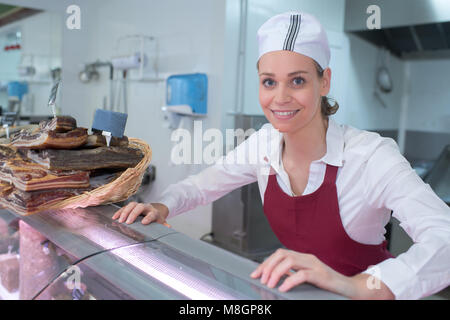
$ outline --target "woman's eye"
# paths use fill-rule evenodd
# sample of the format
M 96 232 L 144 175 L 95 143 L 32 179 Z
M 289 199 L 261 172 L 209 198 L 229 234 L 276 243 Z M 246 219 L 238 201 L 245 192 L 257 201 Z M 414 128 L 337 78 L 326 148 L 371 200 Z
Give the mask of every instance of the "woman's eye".
M 292 81 L 294 85 L 300 85 L 304 83 L 304 79 L 300 77 L 296 77 L 298 78 L 294 78 Z
M 270 87 L 274 85 L 276 83 L 271 79 L 267 79 L 263 80 L 262 84 L 266 87 Z

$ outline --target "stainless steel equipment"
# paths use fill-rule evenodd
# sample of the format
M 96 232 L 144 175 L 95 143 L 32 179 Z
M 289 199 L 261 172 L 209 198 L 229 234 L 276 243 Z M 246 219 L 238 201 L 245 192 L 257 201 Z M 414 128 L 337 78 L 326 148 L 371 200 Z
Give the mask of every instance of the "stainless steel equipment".
M 257 261 L 261 261 L 282 245 L 273 232 L 264 214 L 259 189 L 257 183 L 253 183 L 234 191 L 217 200 L 213 203 L 212 222 L 212 243 L 242 256 Z M 235 118 L 235 128 L 241 128 L 245 130 L 252 128 L 258 131 L 264 123 L 267 123 L 267 119 L 263 116 L 237 115 Z
M 450 8 L 448 1 L 434 0 L 398 0 L 394 1 L 390 0 L 380 0 L 376 1 L 368 0 L 346 0 L 344 31 L 350 32 L 375 44 L 387 48 L 396 55 L 403 58 L 410 58 L 450 56 Z M 369 29 L 367 25 L 367 21 L 371 15 L 376 13 L 371 11 L 367 12 L 368 8 L 373 5 L 379 6 L 380 29 Z

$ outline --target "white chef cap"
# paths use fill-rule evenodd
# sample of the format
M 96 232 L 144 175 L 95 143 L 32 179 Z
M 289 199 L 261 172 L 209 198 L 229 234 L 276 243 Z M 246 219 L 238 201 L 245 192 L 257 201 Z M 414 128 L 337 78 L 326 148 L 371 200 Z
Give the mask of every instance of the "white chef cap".
M 310 14 L 302 12 L 288 12 L 274 16 L 266 21 L 258 30 L 257 35 L 259 50 L 259 55 L 258 60 L 264 54 L 272 51 L 285 50 L 296 52 L 312 58 L 324 69 L 329 66 L 330 56 L 330 51 L 326 34 L 324 29 L 319 21 L 315 17 Z

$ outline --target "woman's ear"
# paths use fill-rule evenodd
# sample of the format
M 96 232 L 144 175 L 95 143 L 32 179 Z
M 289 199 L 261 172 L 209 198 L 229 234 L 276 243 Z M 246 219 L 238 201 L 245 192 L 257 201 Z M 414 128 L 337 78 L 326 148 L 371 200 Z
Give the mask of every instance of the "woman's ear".
M 328 94 L 330 90 L 331 76 L 331 70 L 330 68 L 326 68 L 323 72 L 323 75 L 321 79 L 321 83 L 320 94 L 323 96 L 329 95 Z

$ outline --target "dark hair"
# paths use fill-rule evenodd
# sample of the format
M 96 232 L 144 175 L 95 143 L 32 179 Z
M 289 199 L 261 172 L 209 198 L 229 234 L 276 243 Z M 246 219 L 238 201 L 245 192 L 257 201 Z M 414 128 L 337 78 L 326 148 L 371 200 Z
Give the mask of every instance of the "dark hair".
M 324 117 L 327 117 L 336 113 L 339 108 L 339 103 L 338 105 L 337 101 L 332 98 L 326 96 L 322 96 L 321 99 L 321 112 Z M 313 60 L 315 64 L 316 68 L 319 78 L 322 78 L 324 70 L 321 67 L 315 60 Z M 334 105 L 330 105 L 330 100 L 334 100 Z
M 337 101 L 332 98 L 326 96 L 322 96 L 321 99 L 321 112 L 323 116 L 328 118 L 328 116 L 335 114 L 339 108 L 339 103 L 338 105 Z M 322 78 L 324 70 L 321 67 L 314 59 L 313 61 L 316 67 L 317 73 L 319 78 Z M 330 100 L 334 100 L 334 105 L 330 105 Z M 259 71 L 259 59 L 257 62 L 257 68 Z

